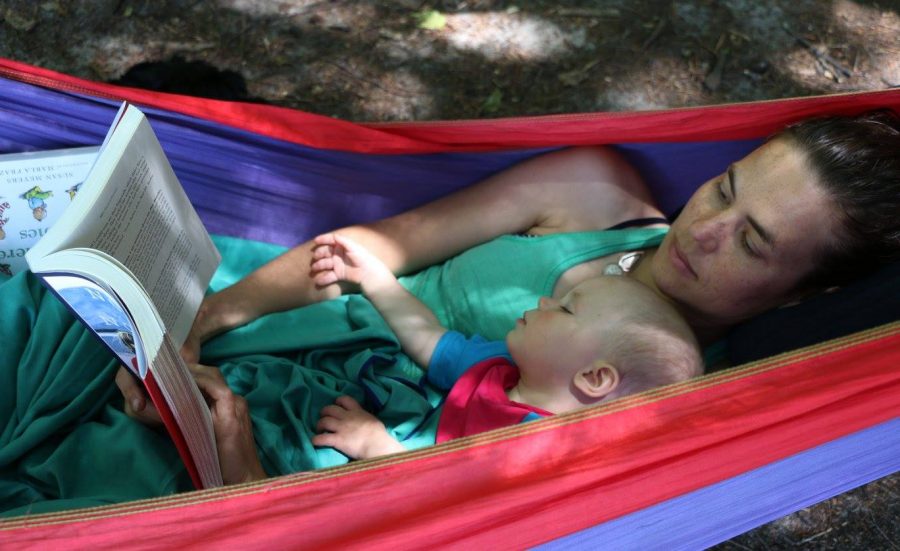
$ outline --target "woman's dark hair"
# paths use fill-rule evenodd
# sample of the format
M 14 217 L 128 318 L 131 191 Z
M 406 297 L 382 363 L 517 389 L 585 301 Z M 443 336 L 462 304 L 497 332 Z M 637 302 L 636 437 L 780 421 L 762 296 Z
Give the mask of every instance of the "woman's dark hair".
M 818 265 L 798 286 L 798 290 L 813 290 L 842 285 L 893 259 L 900 257 L 900 119 L 892 111 L 877 111 L 854 117 L 832 117 L 809 119 L 788 127 L 777 136 L 789 139 L 803 151 L 821 183 L 843 214 L 843 233 L 837 245 L 823 251 Z

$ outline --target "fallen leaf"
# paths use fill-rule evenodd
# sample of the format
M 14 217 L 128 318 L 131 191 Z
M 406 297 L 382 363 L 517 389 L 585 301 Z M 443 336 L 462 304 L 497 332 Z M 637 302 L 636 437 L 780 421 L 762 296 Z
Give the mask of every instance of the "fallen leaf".
M 441 12 L 434 10 L 425 10 L 415 15 L 418 22 L 418 27 L 427 30 L 441 30 L 446 24 L 446 17 Z
M 502 103 L 503 93 L 499 88 L 495 88 L 493 92 L 490 95 L 485 101 L 482 107 L 483 112 L 491 113 L 496 112 L 500 107 Z
M 18 31 L 27 32 L 34 28 L 36 24 L 36 20 L 32 18 L 16 12 L 12 8 L 8 8 L 4 14 L 5 22 Z
M 590 70 L 599 63 L 599 59 L 591 61 L 581 68 L 559 74 L 557 78 L 560 82 L 569 87 L 573 87 L 578 85 L 588 78 Z

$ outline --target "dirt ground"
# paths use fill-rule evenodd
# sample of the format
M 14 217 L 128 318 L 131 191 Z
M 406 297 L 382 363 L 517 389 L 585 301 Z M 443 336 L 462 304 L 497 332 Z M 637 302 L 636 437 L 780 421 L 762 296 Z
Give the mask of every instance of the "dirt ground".
M 86 78 L 226 99 L 266 102 L 355 121 L 467 119 L 608 110 L 642 110 L 900 87 L 900 0 L 625 0 L 595 1 L 396 0 L 372 1 L 330 0 L 167 0 L 0 0 L 0 55 Z M 764 526 L 720 545 L 718 549 L 900 549 L 898 478 L 897 474 Z

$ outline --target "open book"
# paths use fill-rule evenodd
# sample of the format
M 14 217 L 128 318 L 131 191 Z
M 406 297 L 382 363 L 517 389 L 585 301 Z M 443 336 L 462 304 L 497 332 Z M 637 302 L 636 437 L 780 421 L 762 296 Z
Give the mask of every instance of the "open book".
M 121 361 L 144 384 L 198 489 L 220 486 L 222 481 L 209 408 L 179 354 L 211 278 L 221 258 L 182 188 L 145 116 L 134 105 L 123 104 L 86 178 L 65 213 L 25 255 L 29 267 Z

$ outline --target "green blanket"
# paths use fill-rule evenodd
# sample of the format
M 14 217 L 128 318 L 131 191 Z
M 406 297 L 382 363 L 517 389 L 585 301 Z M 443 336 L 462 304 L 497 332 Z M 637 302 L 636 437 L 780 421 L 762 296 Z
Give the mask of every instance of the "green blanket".
M 113 381 L 118 366 L 111 356 L 32 275 L 25 273 L 0 280 L 0 510 L 7 516 L 113 503 L 192 489 L 187 474 L 167 434 L 140 424 L 122 414 L 122 399 Z M 403 354 L 394 335 L 368 301 L 359 296 L 350 296 L 289 312 L 272 315 L 213 340 L 203 349 L 203 363 L 220 366 L 231 388 L 248 399 L 260 456 L 268 473 L 275 475 L 343 464 L 348 458 L 331 448 L 314 448 L 310 442 L 320 409 L 344 393 L 352 396 L 378 415 L 394 436 L 411 448 L 433 443 L 441 394 L 426 384 L 424 373 Z M 211 284 L 211 291 L 224 288 L 283 251 L 281 247 L 236 239 L 216 237 L 224 261 Z

